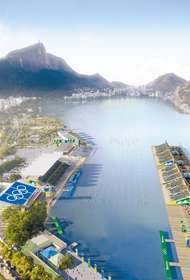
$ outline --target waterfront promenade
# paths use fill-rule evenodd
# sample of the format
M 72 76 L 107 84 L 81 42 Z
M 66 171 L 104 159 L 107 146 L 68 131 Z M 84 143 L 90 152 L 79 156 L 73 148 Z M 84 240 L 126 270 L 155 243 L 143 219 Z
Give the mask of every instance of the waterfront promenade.
M 77 266 L 70 268 L 72 269 L 67 269 L 65 272 L 68 278 L 65 279 L 74 280 L 106 280 L 107 278 L 104 278 L 96 269 L 91 266 L 85 261 L 83 261 L 80 257 L 76 255 L 76 253 L 71 251 L 70 254 L 74 256 L 73 257 L 79 261 Z M 54 206 L 56 202 L 65 190 L 65 186 L 68 180 L 76 171 L 78 169 L 83 166 L 85 162 L 87 159 L 87 157 L 81 156 L 79 159 L 65 175 L 63 180 L 60 183 L 57 189 L 56 195 L 55 196 L 53 200 L 48 201 L 48 206 L 47 208 L 49 213 Z
M 48 214 L 49 214 L 51 210 L 54 206 L 56 202 L 65 190 L 65 186 L 67 182 L 71 176 L 79 168 L 83 166 L 87 158 L 83 157 L 81 157 L 72 167 L 66 175 L 65 173 L 64 179 L 60 182 L 58 186 L 54 197 L 47 202 L 47 206 Z
M 189 280 L 190 278 L 190 250 L 186 246 L 186 237 L 190 237 L 190 233 L 188 228 L 188 233 L 184 233 L 181 231 L 180 224 L 181 220 L 185 221 L 186 225 L 189 224 L 188 220 L 186 219 L 184 210 L 182 206 L 168 205 L 166 205 L 166 207 L 168 215 L 169 222 L 171 229 L 177 253 L 177 254 L 179 261 L 179 266 L 180 266 L 183 277 L 184 280 Z
M 190 248 L 187 247 L 187 240 L 190 239 L 190 223 L 189 206 L 179 205 L 175 202 L 179 199 L 183 199 L 190 196 L 189 185 L 184 178 L 175 158 L 172 153 L 171 148 L 166 142 L 165 144 L 158 146 L 152 148 L 157 167 L 166 208 L 168 216 L 169 224 L 171 229 L 172 235 L 172 239 L 170 239 L 170 242 L 174 243 L 176 250 L 178 258 L 175 263 L 170 262 L 170 267 L 175 266 L 180 267 L 183 279 L 184 280 L 190 280 Z M 186 230 L 182 232 L 182 222 L 185 226 Z

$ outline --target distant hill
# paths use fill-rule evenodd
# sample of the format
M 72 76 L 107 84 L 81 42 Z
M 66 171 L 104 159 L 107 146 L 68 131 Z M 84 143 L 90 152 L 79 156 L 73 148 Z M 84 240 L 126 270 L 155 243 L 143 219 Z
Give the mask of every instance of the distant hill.
M 128 85 L 122 82 L 118 81 L 112 81 L 111 83 L 113 87 L 118 88 L 123 88 L 128 87 Z
M 170 93 L 175 91 L 177 87 L 179 87 L 185 85 L 187 81 L 182 78 L 178 76 L 173 73 L 169 73 L 164 75 L 163 75 L 159 77 L 153 81 L 147 84 L 146 87 L 147 88 L 154 91 L 159 91 L 163 93 Z
M 34 90 L 44 91 L 61 90 L 77 88 L 83 88 L 85 87 L 101 89 L 101 88 L 112 87 L 111 83 L 98 74 L 90 75 L 84 75 L 80 74 L 75 71 L 66 63 L 64 59 L 55 56 L 46 52 L 45 46 L 41 43 L 36 44 L 19 50 L 12 51 L 5 57 L 0 60 L 0 93 L 11 90 L 15 91 L 20 90 L 24 90 L 26 95 L 26 92 Z
M 53 93 L 69 94 L 74 89 L 85 89 L 83 88 L 92 89 L 117 88 L 119 94 L 123 94 L 125 96 L 139 96 L 143 95 L 154 96 L 158 96 L 156 92 L 159 92 L 159 96 L 165 100 L 170 100 L 174 103 L 176 107 L 190 108 L 190 83 L 188 83 L 183 79 L 172 73 L 169 73 L 161 76 L 144 86 L 136 88 L 118 81 L 109 82 L 99 74 L 87 75 L 79 74 L 69 66 L 65 60 L 47 52 L 44 45 L 39 42 L 39 43 L 8 53 L 4 58 L 0 59 L 0 95 L 8 96 L 13 95 L 35 96 L 45 94 L 48 92 Z
M 185 113 L 190 113 L 190 82 L 187 82 L 186 84 L 176 89 L 176 90 L 173 96 L 171 101 L 175 106 L 179 110 Z

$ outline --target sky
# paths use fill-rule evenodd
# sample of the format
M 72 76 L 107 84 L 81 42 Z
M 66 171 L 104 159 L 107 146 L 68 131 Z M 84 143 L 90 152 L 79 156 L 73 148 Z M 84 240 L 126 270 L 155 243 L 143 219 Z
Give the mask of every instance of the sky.
M 157 1 L 153 0 L 55 0 L 34 0 L 30 1 L 22 0 L 0 0 L 0 57 L 5 56 L 9 51 L 35 43 L 39 41 L 43 42 L 48 52 L 55 54 L 64 58 L 70 66 L 80 73 L 87 74 L 99 73 L 111 81 L 121 81 L 128 84 L 139 85 L 146 83 L 165 73 L 173 72 L 190 81 L 190 0 L 184 0 L 179 1 L 164 0 Z

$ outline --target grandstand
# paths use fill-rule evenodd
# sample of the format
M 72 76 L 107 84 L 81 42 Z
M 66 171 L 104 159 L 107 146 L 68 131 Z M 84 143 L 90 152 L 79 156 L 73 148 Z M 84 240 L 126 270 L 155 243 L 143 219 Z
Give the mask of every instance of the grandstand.
M 44 175 L 39 177 L 39 180 L 43 183 L 49 183 L 51 185 L 56 185 L 64 174 L 65 174 L 66 170 L 71 166 L 69 164 L 61 161 L 62 160 L 57 160 L 48 170 Z

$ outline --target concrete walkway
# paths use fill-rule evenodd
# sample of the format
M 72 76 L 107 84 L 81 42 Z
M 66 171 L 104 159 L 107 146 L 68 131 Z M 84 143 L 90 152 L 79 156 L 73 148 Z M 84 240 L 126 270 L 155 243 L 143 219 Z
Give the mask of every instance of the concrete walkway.
M 74 252 L 73 251 L 69 251 L 69 254 L 73 255 L 73 256 L 77 261 L 74 263 L 78 264 L 71 269 L 69 269 L 65 270 L 66 273 L 68 278 L 64 279 L 67 280 L 107 280 L 107 278 L 105 278 L 98 272 L 92 267 L 87 264 L 89 263 L 86 262 L 81 258 Z
M 81 262 L 79 265 L 71 269 L 68 269 L 65 271 L 70 278 L 68 278 L 69 280 L 73 279 L 74 280 L 102 280 L 104 279 L 100 273 L 95 271 L 95 269 L 91 267 L 90 268 L 86 262 Z M 75 257 L 76 259 L 76 254 Z
M 190 232 L 189 228 L 190 222 L 190 216 L 189 216 L 187 207 L 178 205 L 172 205 L 171 194 L 169 190 L 166 186 L 167 186 L 163 179 L 163 173 L 160 169 L 160 164 L 158 155 L 155 147 L 153 147 L 153 153 L 156 161 L 158 173 L 160 180 L 161 187 L 163 194 L 165 205 L 167 211 L 169 223 L 172 233 L 173 239 L 175 246 L 178 258 L 178 262 L 177 266 L 179 266 L 181 270 L 183 278 L 183 280 L 189 280 L 190 278 L 190 253 L 189 249 L 186 245 L 186 238 L 189 239 L 190 237 Z M 187 228 L 187 232 L 182 232 L 181 226 L 181 222 L 182 220 L 185 224 Z M 183 180 L 183 185 L 179 185 L 182 186 L 185 184 L 183 177 L 178 168 L 178 171 L 181 177 L 181 180 Z M 179 190 L 183 193 L 183 187 Z M 173 157 L 173 162 L 175 162 L 175 160 Z M 187 184 L 185 187 L 188 188 Z M 166 166 L 165 169 L 167 169 Z M 174 181 L 175 183 L 175 178 Z

